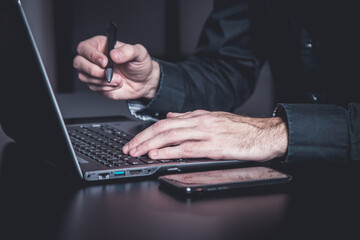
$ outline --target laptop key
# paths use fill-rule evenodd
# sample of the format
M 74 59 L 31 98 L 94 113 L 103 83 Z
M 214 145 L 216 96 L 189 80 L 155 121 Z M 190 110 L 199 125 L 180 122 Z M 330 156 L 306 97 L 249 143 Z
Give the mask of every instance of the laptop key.
M 93 125 L 91 126 L 86 126 L 72 127 L 69 131 L 74 148 L 74 150 L 89 158 L 93 159 L 98 162 L 108 167 L 120 166 L 139 165 L 145 163 L 136 158 L 126 155 L 122 152 L 122 148 L 132 137 L 131 135 L 106 125 Z
M 113 164 L 119 164 L 124 163 L 124 161 L 117 159 L 113 160 L 109 160 L 107 161 Z
M 163 159 L 159 161 L 162 163 L 164 163 L 175 162 L 173 160 L 167 159 Z
M 131 165 L 128 163 L 123 162 L 125 163 L 114 163 L 114 165 L 118 167 L 123 167 Z
M 137 159 L 131 159 L 126 162 L 130 163 L 132 165 L 143 165 L 144 163 Z
M 156 160 L 150 159 L 148 158 L 140 158 L 141 161 L 147 163 L 147 164 L 151 164 L 160 163 Z

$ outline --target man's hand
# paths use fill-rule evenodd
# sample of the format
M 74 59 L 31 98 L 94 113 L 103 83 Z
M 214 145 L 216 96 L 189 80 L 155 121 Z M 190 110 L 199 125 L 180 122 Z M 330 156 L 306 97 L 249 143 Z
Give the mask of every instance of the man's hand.
M 146 49 L 140 44 L 133 45 L 117 42 L 114 49 L 109 53 L 114 63 L 114 71 L 111 83 L 107 83 L 105 76 L 105 68 L 108 62 L 108 59 L 105 54 L 107 41 L 105 36 L 96 36 L 80 43 L 77 48 L 78 55 L 74 58 L 73 65 L 78 72 L 78 76 L 81 81 L 87 84 L 90 89 L 111 99 L 118 100 L 145 98 L 150 99 L 154 97 L 157 91 L 160 79 L 160 69 L 158 63 L 152 60 Z
M 161 120 L 154 124 L 137 135 L 126 145 L 123 148 L 124 153 L 137 157 L 148 153 L 149 157 L 154 159 L 195 158 L 207 157 L 213 159 L 231 159 L 246 160 L 263 161 L 283 156 L 286 153 L 288 144 L 288 135 L 286 123 L 280 117 L 268 118 L 254 118 L 246 117 L 224 112 L 210 112 L 202 110 L 180 114 L 178 113 L 167 113 L 167 119 Z

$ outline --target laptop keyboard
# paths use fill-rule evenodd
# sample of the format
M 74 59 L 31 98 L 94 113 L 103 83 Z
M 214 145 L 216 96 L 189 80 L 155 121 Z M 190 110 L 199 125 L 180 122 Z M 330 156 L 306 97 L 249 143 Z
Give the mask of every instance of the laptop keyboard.
M 114 168 L 137 165 L 153 164 L 175 162 L 182 162 L 186 161 L 185 159 L 167 160 L 155 160 L 151 159 L 146 156 L 143 156 L 135 158 L 122 152 L 122 147 L 133 138 L 133 135 L 107 125 L 101 124 L 96 125 L 92 125 L 74 126 L 68 127 L 68 132 L 73 146 L 77 155 L 85 159 L 90 158 L 110 168 L 116 167 Z

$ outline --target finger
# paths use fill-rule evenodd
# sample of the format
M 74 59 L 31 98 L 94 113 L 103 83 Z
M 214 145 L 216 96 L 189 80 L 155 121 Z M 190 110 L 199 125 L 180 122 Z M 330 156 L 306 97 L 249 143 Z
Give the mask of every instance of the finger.
M 178 119 L 174 118 L 175 119 L 167 119 L 161 120 L 157 122 L 143 131 L 138 134 L 129 142 L 123 147 L 123 151 L 126 155 L 128 153 L 130 149 L 134 148 L 146 141 L 162 133 L 172 129 L 181 128 L 190 128 L 196 126 L 197 124 L 195 121 L 191 121 L 182 119 Z
M 156 136 L 145 141 L 136 147 L 131 149 L 129 152 L 131 156 L 136 157 L 141 156 L 147 153 L 151 150 L 161 148 L 166 146 L 178 144 L 187 141 L 197 141 L 206 139 L 206 135 L 202 132 L 196 130 L 192 128 L 175 128 L 177 129 L 172 129 L 164 132 Z
M 97 41 L 93 39 L 90 40 L 81 42 L 78 46 L 77 49 L 78 54 L 86 59 L 91 62 L 98 65 L 99 66 L 104 68 L 106 66 L 107 62 L 107 58 L 104 53 L 105 51 L 105 45 L 103 44 L 98 44 L 99 41 Z M 100 40 L 106 42 L 106 38 Z
M 148 154 L 149 157 L 153 159 L 169 159 L 190 158 L 199 158 L 208 157 L 208 153 L 209 147 L 207 147 L 205 142 L 201 141 L 188 141 L 176 146 L 163 147 L 165 148 L 151 150 Z
M 127 43 L 125 43 L 118 41 L 117 41 L 114 47 L 115 48 L 113 49 L 118 48 L 126 44 Z
M 121 45 L 121 43 L 120 42 L 119 47 L 114 48 L 110 53 L 110 57 L 112 58 L 115 63 L 120 64 L 125 63 L 131 61 L 136 61 L 140 62 L 144 61 L 147 57 L 149 57 L 147 50 L 142 45 L 138 44 L 134 45 L 126 44 Z
M 88 75 L 88 74 L 79 72 L 81 73 L 78 74 L 78 78 L 83 82 L 87 84 L 93 85 L 104 86 L 118 87 L 122 82 L 121 78 L 119 76 L 117 77 L 114 75 L 112 80 L 111 83 L 109 83 L 103 79 L 94 78 L 94 77 Z
M 93 91 L 97 92 L 101 94 L 105 92 L 109 92 L 117 90 L 121 88 L 123 86 L 117 86 L 113 87 L 115 86 L 94 85 L 90 84 L 89 86 L 88 84 L 89 89 Z
M 73 64 L 74 68 L 78 70 L 79 72 L 86 73 L 86 74 L 95 78 L 105 78 L 105 70 L 97 65 L 91 62 L 85 58 L 79 55 L 77 56 L 76 56 L 73 62 Z

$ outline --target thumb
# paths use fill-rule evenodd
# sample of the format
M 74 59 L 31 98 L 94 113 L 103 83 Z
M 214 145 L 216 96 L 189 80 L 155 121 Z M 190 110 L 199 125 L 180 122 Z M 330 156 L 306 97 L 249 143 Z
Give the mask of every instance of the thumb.
M 128 44 L 122 44 L 120 43 L 116 45 L 116 47 L 110 52 L 110 56 L 114 63 L 121 64 L 133 61 L 141 62 L 145 60 L 148 54 L 147 50 L 142 45 L 138 44 L 134 45 Z

